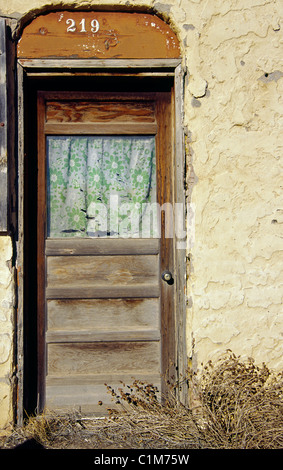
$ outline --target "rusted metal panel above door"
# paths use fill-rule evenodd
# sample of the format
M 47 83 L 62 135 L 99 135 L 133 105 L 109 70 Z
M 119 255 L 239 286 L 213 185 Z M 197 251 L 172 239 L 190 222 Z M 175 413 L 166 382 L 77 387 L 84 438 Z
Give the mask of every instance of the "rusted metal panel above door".
M 60 11 L 39 16 L 24 29 L 22 36 L 18 43 L 18 58 L 60 58 L 111 59 L 171 59 L 180 57 L 180 51 L 178 38 L 168 25 L 155 15 L 141 13 L 109 12 Z

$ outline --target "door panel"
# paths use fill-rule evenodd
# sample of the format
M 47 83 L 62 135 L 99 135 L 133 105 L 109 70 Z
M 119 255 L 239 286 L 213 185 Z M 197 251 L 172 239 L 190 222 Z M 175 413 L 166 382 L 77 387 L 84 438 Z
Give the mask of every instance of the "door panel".
M 66 239 L 62 240 L 58 239 L 47 239 L 45 243 L 45 252 L 47 256 L 64 255 L 103 255 L 114 254 L 119 255 L 140 254 L 144 255 L 157 254 L 159 253 L 159 239 L 133 239 L 135 240 L 118 238 L 111 239 L 99 238 L 99 244 L 93 239 L 89 238 L 87 239 Z
M 141 298 L 135 299 L 86 299 L 64 300 L 47 300 L 47 335 L 57 334 L 67 331 L 75 334 L 79 331 L 93 332 L 97 335 L 108 334 L 115 335 L 119 335 L 123 332 L 128 333 L 134 333 L 138 337 L 142 337 L 152 331 L 159 333 L 160 328 L 159 309 L 159 298 L 145 299 Z
M 63 378 L 53 377 L 47 377 L 47 403 L 52 404 L 52 408 L 61 410 L 66 409 L 78 409 L 83 413 L 89 413 L 99 415 L 107 415 L 109 407 L 114 408 L 116 399 L 109 404 L 109 395 L 113 398 L 104 384 L 110 384 L 111 388 L 116 390 L 124 386 L 122 384 L 132 384 L 136 375 L 135 373 L 126 374 L 124 371 L 117 374 L 100 375 L 97 377 L 94 375 L 79 376 L 69 378 L 65 375 Z M 142 371 L 143 383 L 154 384 L 160 391 L 160 375 L 159 371 L 155 376 L 151 372 L 148 374 Z M 157 392 L 157 396 L 160 397 L 160 392 Z M 79 408 L 77 403 L 80 403 Z
M 131 342 L 126 341 L 122 342 L 98 342 L 88 343 L 80 342 L 56 344 L 52 343 L 48 345 L 48 377 L 56 376 L 94 374 L 107 374 L 123 372 L 141 375 L 140 374 L 152 371 L 154 373 L 160 372 L 159 365 L 159 342 Z
M 83 287 L 90 288 L 93 286 L 102 287 L 106 289 L 115 286 L 119 287 L 125 285 L 130 286 L 142 285 L 146 287 L 148 284 L 159 285 L 159 265 L 157 255 L 131 256 L 132 255 L 122 256 L 118 255 L 110 256 L 99 256 L 60 256 L 47 258 L 47 288 L 70 288 L 70 289 Z
M 123 297 L 127 296 L 132 297 L 138 295 L 138 297 L 159 297 L 159 259 L 158 255 L 127 255 L 99 256 L 76 255 L 74 256 L 67 256 L 47 257 L 46 262 L 47 273 L 46 277 L 47 279 L 46 294 L 47 298 L 63 298 L 67 297 L 74 298 L 103 296 L 116 297 L 123 293 Z
M 164 395 L 174 352 L 174 330 L 173 287 L 160 280 L 163 270 L 173 271 L 172 239 L 165 238 L 165 212 L 159 212 L 159 206 L 172 201 L 172 146 L 171 97 L 168 93 L 136 95 L 50 92 L 39 92 L 38 98 L 38 365 L 39 408 L 69 410 L 74 408 L 89 412 L 104 413 L 107 406 L 115 407 L 105 385 L 114 387 L 140 380 L 153 384 Z M 114 226 L 109 211 L 112 195 L 118 196 L 124 205 L 124 210 L 114 214 Z M 93 203 L 99 210 L 103 202 L 107 212 L 98 213 L 93 210 Z
M 117 96 L 114 101 L 110 95 L 109 99 L 102 100 L 90 101 L 77 100 L 61 101 L 51 100 L 46 102 L 46 123 L 79 122 L 85 123 L 92 122 L 100 123 L 103 122 L 140 122 L 156 122 L 155 115 L 154 102 L 146 102 L 134 101 L 129 99 L 117 101 Z
M 120 342 L 116 341 L 103 342 L 48 344 L 48 366 L 46 398 L 46 408 L 60 409 L 73 407 L 82 411 L 103 412 L 107 406 L 115 407 L 115 402 L 111 402 L 111 397 L 107 392 L 105 384 L 117 388 L 122 386 L 122 382 L 130 384 L 137 378 L 147 379 L 149 383 L 153 383 L 160 391 L 160 342 L 156 341 L 135 342 L 125 341 Z M 99 407 L 98 402 L 103 402 Z

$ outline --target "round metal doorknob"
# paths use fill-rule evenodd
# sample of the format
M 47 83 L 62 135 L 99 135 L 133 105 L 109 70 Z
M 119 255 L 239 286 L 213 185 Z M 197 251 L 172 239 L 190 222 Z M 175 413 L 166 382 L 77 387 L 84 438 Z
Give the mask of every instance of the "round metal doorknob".
M 170 282 L 172 279 L 172 275 L 170 271 L 164 271 L 162 274 L 162 280 L 167 281 L 165 282 Z

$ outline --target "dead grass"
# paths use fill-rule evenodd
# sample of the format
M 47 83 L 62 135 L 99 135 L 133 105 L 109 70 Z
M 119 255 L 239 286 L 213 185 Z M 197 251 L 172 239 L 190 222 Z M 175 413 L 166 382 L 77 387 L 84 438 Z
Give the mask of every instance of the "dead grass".
M 273 373 L 264 363 L 260 368 L 251 358 L 244 362 L 230 351 L 226 355 L 221 357 L 217 364 L 208 363 L 204 370 L 200 382 L 197 386 L 201 407 L 201 414 L 206 425 L 203 430 L 207 445 L 216 448 L 249 449 L 279 449 L 283 447 L 283 373 Z
M 23 445 L 32 447 L 41 446 L 52 449 L 79 449 L 83 448 L 100 449 L 238 449 L 283 449 L 283 409 L 282 405 L 283 385 L 283 373 L 274 373 L 268 369 L 266 365 L 256 366 L 253 360 L 243 361 L 231 352 L 227 352 L 217 363 L 207 363 L 201 376 L 194 375 L 187 378 L 199 405 L 191 409 L 178 405 L 172 399 L 162 406 L 157 398 L 157 390 L 149 384 L 135 381 L 130 387 L 122 384 L 117 393 L 108 385 L 108 390 L 119 410 L 109 410 L 109 416 L 102 419 L 81 416 L 75 413 L 63 416 L 55 415 L 51 413 L 37 417 L 30 417 L 23 428 L 14 430 L 10 435 L 0 439 L 0 448 L 12 448 Z

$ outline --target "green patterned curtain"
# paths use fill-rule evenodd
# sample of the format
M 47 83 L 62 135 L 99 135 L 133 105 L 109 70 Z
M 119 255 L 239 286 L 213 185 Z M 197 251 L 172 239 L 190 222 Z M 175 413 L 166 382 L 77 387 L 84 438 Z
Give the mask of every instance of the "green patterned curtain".
M 85 136 L 47 136 L 47 217 L 48 221 L 47 236 L 53 237 L 131 236 L 135 237 L 140 236 L 141 227 L 143 223 L 149 224 L 147 213 L 150 203 L 156 203 L 155 137 L 151 136 L 121 136 L 117 137 Z

